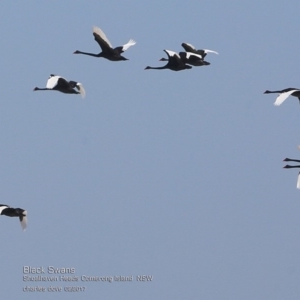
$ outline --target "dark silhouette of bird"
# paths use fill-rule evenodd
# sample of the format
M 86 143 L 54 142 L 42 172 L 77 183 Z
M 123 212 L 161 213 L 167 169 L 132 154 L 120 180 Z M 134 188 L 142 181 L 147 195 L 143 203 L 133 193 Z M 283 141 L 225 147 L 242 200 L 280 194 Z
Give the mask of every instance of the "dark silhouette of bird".
M 286 165 L 282 168 L 288 168 L 286 169 L 295 168 L 300 168 L 300 165 Z M 296 162 L 300 163 L 300 160 L 294 159 L 286 158 L 282 161 L 292 162 Z M 297 184 L 297 188 L 300 189 L 300 172 L 298 173 Z
M 0 215 L 5 215 L 11 217 L 19 217 L 20 222 L 23 229 L 24 231 L 27 227 L 27 211 L 23 209 L 19 208 L 12 208 L 7 205 L 3 204 L 0 204 Z
M 83 97 L 85 96 L 85 91 L 81 83 L 73 81 L 67 81 L 65 78 L 51 74 L 47 82 L 46 87 L 47 88 L 40 88 L 36 87 L 35 86 L 34 91 L 47 90 L 54 90 L 69 94 L 81 94 L 82 98 Z
M 145 69 L 145 70 L 152 69 L 160 70 L 165 69 L 169 69 L 173 71 L 179 71 L 187 69 L 191 69 L 192 67 L 184 63 L 180 57 L 176 52 L 168 50 L 162 50 L 167 54 L 168 58 L 168 62 L 165 66 L 159 67 L 153 67 L 147 66 Z
M 274 101 L 274 105 L 278 106 L 282 104 L 290 95 L 293 96 L 297 97 L 299 100 L 299 104 L 300 102 L 300 89 L 294 88 L 289 88 L 285 89 L 276 91 L 271 91 L 267 90 L 263 93 L 266 94 L 274 93 L 278 93 L 281 94 L 277 97 L 275 103 Z
M 213 50 L 205 49 L 201 49 L 197 50 L 194 46 L 188 43 L 182 43 L 181 46 L 186 50 L 184 51 L 189 52 L 201 55 L 203 59 L 204 59 L 207 54 L 210 53 L 219 54 L 219 53 Z
M 102 50 L 103 51 L 98 54 L 84 52 L 77 50 L 73 53 L 76 54 L 82 54 L 91 56 L 96 57 L 102 57 L 107 59 L 111 61 L 115 61 L 128 60 L 128 59 L 120 55 L 130 47 L 136 44 L 135 40 L 130 39 L 129 42 L 122 46 L 119 46 L 115 48 L 113 48 L 110 42 L 107 38 L 103 31 L 99 28 L 95 26 L 93 28 L 93 34 L 96 41 L 98 43 Z
M 178 54 L 183 62 L 183 63 L 188 64 L 194 66 L 201 66 L 210 65 L 210 63 L 206 61 L 204 61 L 202 56 L 201 55 L 189 52 L 179 52 L 179 54 Z M 162 58 L 161 57 L 160 61 L 167 61 L 170 59 Z

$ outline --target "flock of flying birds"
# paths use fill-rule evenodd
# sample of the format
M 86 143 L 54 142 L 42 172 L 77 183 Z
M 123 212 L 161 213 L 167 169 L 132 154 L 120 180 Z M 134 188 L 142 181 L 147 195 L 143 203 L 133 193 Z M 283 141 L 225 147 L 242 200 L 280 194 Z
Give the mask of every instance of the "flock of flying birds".
M 155 69 L 159 70 L 164 69 L 169 69 L 173 71 L 179 71 L 192 68 L 192 66 L 206 66 L 211 64 L 203 59 L 209 53 L 219 54 L 216 51 L 205 49 L 198 50 L 190 44 L 186 43 L 182 43 L 182 46 L 186 51 L 177 53 L 169 50 L 164 50 L 168 57 L 169 58 L 161 58 L 160 61 L 167 61 L 166 65 L 159 67 L 152 67 L 148 66 L 144 69 Z M 97 54 L 76 50 L 73 54 L 81 54 L 96 57 L 101 57 L 113 61 L 122 61 L 129 60 L 121 54 L 136 43 L 134 40 L 130 39 L 126 44 L 114 48 L 102 30 L 94 25 L 93 30 L 93 35 L 95 40 L 99 45 L 102 51 Z M 34 87 L 34 91 L 47 90 L 55 90 L 69 94 L 80 94 L 83 98 L 85 95 L 85 91 L 81 83 L 74 81 L 68 81 L 63 77 L 51 74 L 48 80 L 45 88 Z
M 205 56 L 209 53 L 219 54 L 215 51 L 206 49 L 198 50 L 190 44 L 182 43 L 182 47 L 187 51 L 178 53 L 168 50 L 164 50 L 168 57 L 160 59 L 160 61 L 167 61 L 167 64 L 161 67 L 152 67 L 148 66 L 144 69 L 169 69 L 173 71 L 179 71 L 192 68 L 192 66 L 203 66 L 210 65 L 210 63 L 204 60 Z M 116 47 L 114 48 L 102 30 L 94 25 L 93 30 L 93 35 L 95 40 L 99 45 L 102 51 L 98 54 L 84 52 L 77 50 L 73 54 L 81 54 L 96 57 L 102 57 L 112 61 L 122 61 L 129 60 L 121 54 L 136 43 L 134 40 L 130 39 L 125 45 Z M 44 88 L 35 87 L 33 91 L 54 90 L 69 94 L 79 94 L 83 97 L 85 97 L 85 89 L 81 83 L 74 81 L 69 81 L 62 77 L 57 75 L 51 74 Z M 25 230 L 27 226 L 27 211 L 20 208 L 12 208 L 7 205 L 0 204 L 0 215 L 5 215 L 11 217 L 19 217 L 22 228 Z
M 169 69 L 173 71 L 178 71 L 190 69 L 194 66 L 206 66 L 211 64 L 204 59 L 208 53 L 219 54 L 216 51 L 205 49 L 198 50 L 190 44 L 186 43 L 181 43 L 185 51 L 177 53 L 169 50 L 164 50 L 168 58 L 161 58 L 160 61 L 167 61 L 166 65 L 159 67 L 153 67 L 147 66 L 144 70 L 153 69 L 160 70 L 165 69 Z M 73 54 L 81 54 L 96 57 L 102 57 L 112 61 L 122 61 L 129 60 L 121 54 L 136 43 L 134 40 L 130 39 L 126 44 L 114 48 L 102 30 L 94 25 L 93 30 L 93 35 L 95 40 L 99 45 L 102 51 L 98 54 L 90 53 L 77 50 Z M 80 94 L 83 98 L 85 95 L 85 91 L 81 83 L 74 81 L 69 81 L 62 77 L 57 75 L 51 74 L 46 84 L 45 88 L 34 87 L 34 91 L 49 90 L 54 90 L 69 94 Z M 0 215 L 5 215 L 11 217 L 19 217 L 22 228 L 25 230 L 27 226 L 27 211 L 20 208 L 12 208 L 7 205 L 0 204 Z M 281 94 L 277 98 L 274 104 L 278 106 L 284 102 L 290 95 L 296 97 L 300 100 L 300 89 L 289 88 L 278 91 L 265 91 L 265 94 L 273 93 L 277 93 Z M 300 165 L 293 166 L 287 165 L 283 168 L 300 168 Z M 300 162 L 300 160 L 286 158 L 284 161 L 289 161 Z M 299 171 L 297 186 L 300 190 L 300 173 Z
M 263 93 L 266 94 L 275 93 L 279 93 L 279 95 L 276 99 L 274 103 L 274 105 L 278 106 L 282 104 L 289 96 L 293 96 L 298 98 L 300 104 L 300 89 L 294 88 L 289 88 L 285 89 L 276 91 L 271 91 L 267 90 Z M 296 162 L 300 163 L 300 160 L 294 159 L 286 158 L 282 161 L 292 162 Z M 282 168 L 288 168 L 286 169 L 293 168 L 300 168 L 300 165 L 293 165 L 295 166 L 290 165 L 286 165 Z M 297 188 L 300 189 L 300 172 L 298 173 L 297 184 Z M 300 146 L 298 146 L 298 147 L 300 151 Z

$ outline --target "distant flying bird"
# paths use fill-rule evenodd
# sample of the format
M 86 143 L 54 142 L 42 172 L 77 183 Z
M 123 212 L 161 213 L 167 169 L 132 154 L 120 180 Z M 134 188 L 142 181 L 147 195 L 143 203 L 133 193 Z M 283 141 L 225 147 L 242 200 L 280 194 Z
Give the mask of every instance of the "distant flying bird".
M 72 94 L 81 94 L 82 98 L 86 97 L 85 96 L 85 91 L 81 83 L 73 81 L 67 81 L 65 78 L 51 74 L 47 82 L 46 87 L 47 88 L 40 88 L 36 87 L 35 86 L 34 91 L 45 90 L 55 90 L 59 91 L 63 93 Z
M 173 71 L 178 71 L 193 68 L 190 66 L 185 64 L 177 53 L 169 50 L 162 50 L 167 54 L 168 58 L 168 62 L 165 66 L 159 67 L 153 67 L 147 66 L 145 69 L 145 70 L 150 69 L 155 69 L 160 70 L 165 69 L 169 69 Z
M 0 215 L 5 215 L 11 217 L 19 217 L 23 230 L 25 230 L 27 226 L 27 211 L 20 208 L 12 208 L 7 205 L 1 204 L 0 205 Z
M 97 57 L 102 57 L 112 61 L 114 61 L 129 60 L 121 55 L 121 54 L 130 47 L 136 44 L 135 40 L 130 39 L 128 43 L 122 46 L 119 46 L 115 48 L 113 48 L 110 42 L 107 38 L 103 31 L 99 28 L 95 26 L 93 28 L 93 34 L 96 41 L 98 43 L 102 50 L 103 51 L 98 54 L 96 54 L 84 52 L 77 50 L 73 53 L 76 54 L 82 54 Z
M 282 168 L 300 168 L 300 165 L 296 165 L 292 166 L 290 165 L 286 165 Z M 294 159 L 286 158 L 282 161 L 284 161 L 299 162 L 300 164 L 300 160 Z M 297 184 L 297 188 L 300 189 L 300 172 L 298 173 Z
M 194 66 L 199 66 L 210 65 L 210 63 L 203 60 L 203 59 L 202 55 L 197 54 L 189 52 L 179 52 L 179 54 L 178 54 L 183 62 L 183 63 L 188 64 Z M 161 58 L 160 61 L 167 61 L 169 60 L 165 58 Z
M 285 89 L 277 91 L 271 91 L 267 90 L 263 93 L 266 94 L 274 93 L 278 93 L 281 94 L 277 97 L 275 103 L 274 101 L 274 105 L 278 106 L 282 104 L 290 95 L 293 96 L 297 97 L 299 100 L 300 102 L 300 89 L 292 88 L 288 88 L 286 89 Z
M 192 45 L 187 43 L 182 43 L 181 45 L 185 50 L 187 52 L 191 52 L 196 54 L 200 54 L 202 56 L 203 60 L 207 54 L 210 53 L 219 54 L 219 53 L 213 50 L 206 49 L 202 49 L 198 50 Z

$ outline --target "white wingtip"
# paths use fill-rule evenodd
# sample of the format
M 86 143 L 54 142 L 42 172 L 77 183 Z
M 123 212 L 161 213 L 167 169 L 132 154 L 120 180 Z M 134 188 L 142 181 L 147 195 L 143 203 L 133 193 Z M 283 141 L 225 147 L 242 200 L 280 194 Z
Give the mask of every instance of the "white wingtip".
M 98 27 L 97 26 L 93 26 L 93 33 L 95 33 L 99 35 L 106 43 L 107 41 L 107 43 L 112 49 L 112 46 L 110 42 L 103 31 Z
M 297 90 L 289 90 L 291 91 L 281 93 L 276 99 L 276 101 L 274 103 L 275 106 L 278 106 L 282 104 L 290 95 L 296 91 Z
M 186 52 L 186 56 L 188 60 L 190 57 L 191 56 L 197 57 L 202 60 L 203 59 L 202 55 L 193 53 L 191 52 Z
M 213 50 L 205 49 L 203 50 L 207 53 L 213 53 L 218 55 L 219 53 Z
M 5 210 L 3 209 L 10 207 L 7 205 L 3 205 L 1 206 L 0 207 L 0 215 L 2 211 L 3 210 Z
M 78 83 L 76 84 L 82 97 L 83 98 L 84 98 L 86 94 L 85 90 L 82 85 L 81 83 Z
M 135 45 L 136 43 L 136 41 L 132 39 L 130 39 L 128 43 L 132 44 L 130 45 Z
M 164 52 L 168 54 L 166 55 L 173 57 L 171 56 L 176 56 L 180 58 L 179 54 L 173 51 L 165 49 Z
M 23 231 L 25 231 L 27 227 L 27 211 L 25 211 L 22 213 L 26 215 L 22 217 L 22 222 L 20 218 L 20 221 Z
M 132 39 L 130 39 L 126 44 L 122 46 L 122 50 L 125 51 L 130 47 L 136 44 L 136 43 L 137 42 Z
M 298 173 L 297 184 L 297 189 L 300 189 L 300 172 Z

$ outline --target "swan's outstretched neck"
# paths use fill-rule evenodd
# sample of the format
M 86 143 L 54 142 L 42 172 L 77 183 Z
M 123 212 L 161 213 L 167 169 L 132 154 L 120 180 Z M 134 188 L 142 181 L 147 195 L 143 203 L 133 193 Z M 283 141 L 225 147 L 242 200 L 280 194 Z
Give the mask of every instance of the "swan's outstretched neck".
M 77 50 L 74 52 L 72 53 L 75 54 L 82 54 L 91 56 L 96 57 L 100 57 L 101 56 L 99 52 L 99 54 L 96 54 L 84 52 Z
M 36 87 L 32 90 L 34 91 L 45 90 L 50 90 L 47 88 L 40 88 Z
M 265 94 L 274 93 L 281 93 L 284 91 L 272 91 L 267 90 L 263 93 Z
M 152 67 L 148 66 L 143 70 L 154 69 L 166 69 L 166 66 L 158 67 Z
M 289 165 L 287 165 L 282 168 L 300 168 L 300 165 L 293 166 Z
M 300 160 L 294 159 L 286 158 L 282 161 L 287 161 L 300 162 Z

